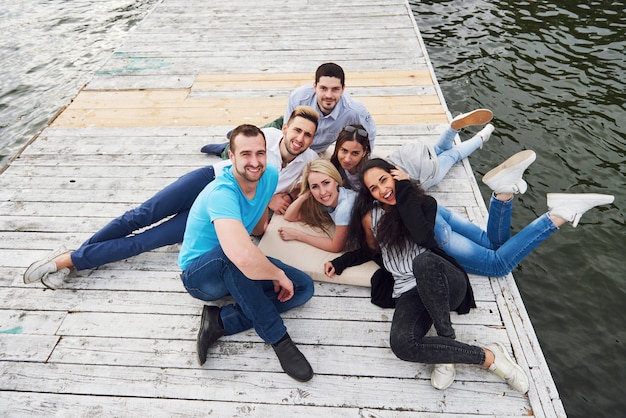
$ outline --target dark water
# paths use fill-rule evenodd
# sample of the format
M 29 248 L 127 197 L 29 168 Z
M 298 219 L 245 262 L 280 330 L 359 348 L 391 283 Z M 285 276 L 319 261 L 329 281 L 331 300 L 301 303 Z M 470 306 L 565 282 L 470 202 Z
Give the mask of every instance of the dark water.
M 546 210 L 545 193 L 550 192 L 594 192 L 614 194 L 617 199 L 612 206 L 587 212 L 576 229 L 565 226 L 522 262 L 514 274 L 569 417 L 617 417 L 626 415 L 626 269 L 623 264 L 626 253 L 624 209 L 626 205 L 626 58 L 626 17 L 624 1 L 456 1 L 410 1 L 410 3 L 452 115 L 478 107 L 494 109 L 496 131 L 487 145 L 470 158 L 477 178 L 510 155 L 522 149 L 533 149 L 538 157 L 525 176 L 530 190 L 517 199 L 514 215 L 514 229 L 518 230 Z M 481 185 L 484 198 L 488 200 L 489 190 Z
M 143 18 L 158 0 L 111 0 L 103 1 L 81 0 L 4 0 L 0 10 L 0 169 L 36 134 L 42 129 L 56 112 L 69 103 L 79 89 L 90 80 L 93 75 L 111 55 L 112 51 L 119 46 L 130 28 Z
M 625 135 L 626 61 L 624 57 L 626 20 L 624 1 L 560 2 L 530 1 L 470 1 L 410 2 L 451 112 L 457 114 L 480 106 L 494 109 L 496 131 L 490 142 L 470 159 L 478 177 L 510 155 L 522 149 L 534 149 L 539 157 L 528 171 L 529 192 L 518 198 L 513 222 L 516 231 L 546 210 L 545 193 L 550 191 L 615 193 L 615 205 L 586 213 L 577 229 L 566 226 L 526 259 L 514 273 L 569 416 L 574 417 L 619 417 L 626 411 L 626 351 L 623 346 L 626 339 L 626 269 L 622 260 L 626 255 L 626 245 L 623 210 L 626 205 L 626 142 Z M 131 29 L 159 0 L 20 0 L 2 2 L 0 17 L 0 168 L 60 110 L 105 62 Z M 483 188 L 485 199 L 490 193 Z

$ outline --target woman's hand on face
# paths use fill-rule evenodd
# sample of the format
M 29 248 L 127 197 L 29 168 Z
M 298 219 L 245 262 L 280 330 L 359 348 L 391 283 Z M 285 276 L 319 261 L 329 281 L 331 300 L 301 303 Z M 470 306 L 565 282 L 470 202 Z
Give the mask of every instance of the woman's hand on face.
M 410 180 L 410 176 L 403 170 L 399 168 L 394 169 L 390 170 L 390 173 L 392 176 L 396 181 L 405 180 Z
M 278 230 L 280 238 L 285 241 L 298 240 L 298 235 L 299 231 L 293 228 L 285 227 L 280 227 Z
M 327 261 L 329 262 L 325 262 L 324 267 L 324 274 L 329 277 L 331 278 L 334 277 L 335 273 L 335 269 L 332 263 L 333 262 Z

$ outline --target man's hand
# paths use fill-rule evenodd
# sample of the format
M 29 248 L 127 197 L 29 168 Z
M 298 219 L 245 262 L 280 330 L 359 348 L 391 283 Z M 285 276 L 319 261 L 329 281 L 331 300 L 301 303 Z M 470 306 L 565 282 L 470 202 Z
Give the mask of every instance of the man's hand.
M 291 203 L 291 200 L 287 193 L 278 193 L 273 196 L 268 205 L 269 208 L 275 213 L 283 215 Z
M 289 300 L 293 297 L 294 293 L 293 282 L 285 275 L 284 278 L 279 280 L 273 280 L 274 286 L 274 291 L 278 294 L 277 299 L 281 302 L 285 302 Z
M 334 277 L 335 273 L 335 269 L 331 261 L 327 261 L 324 265 L 324 274 L 329 277 L 331 278 Z

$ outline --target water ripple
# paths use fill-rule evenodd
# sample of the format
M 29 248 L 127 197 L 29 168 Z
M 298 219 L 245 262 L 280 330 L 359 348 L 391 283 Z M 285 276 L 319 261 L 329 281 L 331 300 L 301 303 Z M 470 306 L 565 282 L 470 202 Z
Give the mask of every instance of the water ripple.
M 626 375 L 623 365 L 625 331 L 623 307 L 626 303 L 626 270 L 621 260 L 626 251 L 624 208 L 626 204 L 626 86 L 625 37 L 626 15 L 623 1 L 570 2 L 566 1 L 419 1 L 410 2 L 450 110 L 455 114 L 477 107 L 488 107 L 495 110 L 494 123 L 496 130 L 488 146 L 470 157 L 478 177 L 513 153 L 523 149 L 534 149 L 538 155 L 537 161 L 528 170 L 529 192 L 516 198 L 514 231 L 546 211 L 545 193 L 554 191 L 611 193 L 617 195 L 614 205 L 593 210 L 584 216 L 578 228 L 565 227 L 521 263 L 514 273 L 541 342 L 569 416 L 614 417 L 626 410 L 626 402 L 620 392 Z M 599 353 L 603 353 L 601 361 L 589 361 Z M 490 192 L 483 187 L 483 194 L 486 200 Z

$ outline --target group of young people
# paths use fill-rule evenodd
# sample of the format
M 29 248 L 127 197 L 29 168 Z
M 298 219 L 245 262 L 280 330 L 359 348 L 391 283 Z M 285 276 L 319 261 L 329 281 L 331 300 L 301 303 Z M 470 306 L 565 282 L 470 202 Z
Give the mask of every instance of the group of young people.
M 457 341 L 450 319 L 450 312 L 467 313 L 475 304 L 467 273 L 498 277 L 506 275 L 528 254 L 567 221 L 575 227 L 583 214 L 592 207 L 612 203 L 612 195 L 588 194 L 548 194 L 548 211 L 512 237 L 510 231 L 514 195 L 527 192 L 523 173 L 536 157 L 534 151 L 521 151 L 485 175 L 482 181 L 493 190 L 486 231 L 439 204 L 424 191 L 438 183 L 453 165 L 484 145 L 494 130 L 491 110 L 480 109 L 455 117 L 434 146 L 417 142 L 403 146 L 384 159 L 372 157 L 376 127 L 365 107 L 344 94 L 345 76 L 341 67 L 331 62 L 318 67 L 313 85 L 300 88 L 291 94 L 281 129 L 240 125 L 231 132 L 227 146 L 203 147 L 204 151 L 219 154 L 226 148 L 229 159 L 188 173 L 142 204 L 110 222 L 75 251 L 58 250 L 31 265 L 24 274 L 25 283 L 40 282 L 53 289 L 61 287 L 72 269 L 87 269 L 120 260 L 166 245 L 182 243 L 178 261 L 184 286 L 191 295 L 203 301 L 215 301 L 231 295 L 236 304 L 204 305 L 197 340 L 198 361 L 204 365 L 209 348 L 221 337 L 253 328 L 264 341 L 272 345 L 285 372 L 299 381 L 308 381 L 314 374 L 310 364 L 291 339 L 279 314 L 305 303 L 314 295 L 311 276 L 274 258 L 266 257 L 249 238 L 265 232 L 271 213 L 283 214 L 286 220 L 303 222 L 326 231 L 326 235 L 307 234 L 296 228 L 284 227 L 278 230 L 283 240 L 297 240 L 328 251 L 346 253 L 321 267 L 330 278 L 346 268 L 371 259 L 377 261 L 381 268 L 372 278 L 372 301 L 383 307 L 395 307 L 390 334 L 390 347 L 398 358 L 408 361 L 435 364 L 431 378 L 434 388 L 445 389 L 454 382 L 456 364 L 484 365 L 521 393 L 528 392 L 528 378 L 500 343 L 476 346 Z M 462 128 L 484 124 L 484 128 L 471 138 L 455 146 L 454 139 Z M 330 161 L 318 157 L 318 153 L 335 143 Z M 437 336 L 425 335 L 433 325 Z

